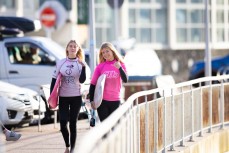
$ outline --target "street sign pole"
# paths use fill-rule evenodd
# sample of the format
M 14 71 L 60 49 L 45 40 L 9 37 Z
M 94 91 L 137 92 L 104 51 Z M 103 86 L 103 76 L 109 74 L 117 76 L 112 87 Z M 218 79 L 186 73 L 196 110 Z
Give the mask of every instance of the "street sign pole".
M 118 12 L 119 8 L 118 7 L 119 3 L 118 5 L 119 1 L 117 0 L 112 1 L 114 2 L 114 20 L 115 24 L 114 22 L 115 26 L 115 33 L 114 31 L 115 35 L 115 40 L 118 40 L 119 35 L 118 31 L 119 27 L 117 26 L 119 26 L 119 22 L 118 18 L 119 14 L 118 15 L 119 11 Z
M 94 14 L 94 0 L 89 0 L 89 24 L 90 30 L 89 28 L 90 32 L 90 56 L 91 54 L 90 58 L 91 56 L 90 60 L 91 58 L 90 63 L 90 67 L 92 72 L 94 71 L 96 64 L 96 60 L 95 45 L 96 43 L 95 38 L 95 34 L 94 19 L 95 19 Z

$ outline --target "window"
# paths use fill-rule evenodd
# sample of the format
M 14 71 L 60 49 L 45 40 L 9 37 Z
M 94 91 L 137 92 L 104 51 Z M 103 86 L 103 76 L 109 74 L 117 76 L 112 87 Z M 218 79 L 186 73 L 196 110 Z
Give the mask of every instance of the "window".
M 136 14 L 135 16 L 136 12 L 134 9 L 129 9 L 129 23 L 136 23 Z
M 130 37 L 133 38 L 131 37 L 136 38 L 136 29 L 134 28 L 129 28 L 129 37 Z
M 65 9 L 69 11 L 70 10 L 72 9 L 71 2 L 71 0 L 58 0 L 65 8 Z M 46 1 L 48 0 L 39 0 L 40 6 Z
M 151 1 L 149 0 L 141 0 L 139 1 L 144 3 L 145 1 L 146 3 Z
M 4 7 L 12 9 L 15 8 L 15 0 L 0 0 L 0 7 Z
M 187 1 L 185 0 L 176 0 L 177 3 L 185 3 Z
M 224 11 L 222 10 L 217 10 L 217 23 L 224 23 Z
M 168 31 L 163 28 L 158 28 L 154 31 L 156 31 L 156 42 L 161 43 L 166 43 L 167 41 L 167 36 L 166 38 L 167 32 Z
M 223 5 L 224 4 L 224 0 L 218 0 L 215 2 L 219 5 Z
M 157 9 L 156 12 L 156 23 L 158 23 L 162 25 L 166 25 L 167 23 L 167 19 L 166 21 L 167 17 L 167 10 L 165 9 Z
M 204 40 L 203 35 L 204 37 L 204 33 L 203 29 L 197 28 L 192 28 L 191 31 L 191 42 L 203 42 Z
M 197 10 L 191 10 L 191 23 L 204 23 L 204 14 L 203 10 L 199 10 L 195 9 Z
M 8 53 L 8 55 L 10 63 L 15 64 L 25 64 L 42 65 L 53 65 L 53 62 L 56 60 L 51 58 L 50 58 L 48 54 L 41 49 L 34 45 L 29 43 L 19 43 L 15 44 L 13 43 L 9 43 L 11 44 L 7 44 L 6 46 Z
M 141 24 L 143 25 L 151 23 L 151 10 L 149 9 L 140 9 L 140 15 L 139 19 Z
M 187 42 L 187 29 L 183 28 L 177 28 L 177 42 Z
M 176 19 L 177 23 L 187 23 L 186 10 L 182 9 L 177 9 L 176 14 Z
M 192 3 L 202 3 L 204 1 L 202 0 L 191 0 Z
M 141 28 L 141 33 L 140 31 L 141 35 L 141 42 L 146 43 L 150 43 L 152 41 L 151 36 L 151 29 L 147 28 Z
M 222 28 L 218 28 L 217 31 L 217 41 L 219 42 L 223 42 L 224 40 L 224 29 Z

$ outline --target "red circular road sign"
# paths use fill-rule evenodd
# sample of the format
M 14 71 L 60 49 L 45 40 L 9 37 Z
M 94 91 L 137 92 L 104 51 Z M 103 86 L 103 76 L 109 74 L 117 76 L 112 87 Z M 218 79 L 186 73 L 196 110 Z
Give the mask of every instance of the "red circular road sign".
M 40 20 L 43 25 L 49 28 L 53 27 L 55 25 L 56 21 L 57 18 L 56 13 L 53 8 L 49 7 L 47 7 L 43 9 L 40 15 Z

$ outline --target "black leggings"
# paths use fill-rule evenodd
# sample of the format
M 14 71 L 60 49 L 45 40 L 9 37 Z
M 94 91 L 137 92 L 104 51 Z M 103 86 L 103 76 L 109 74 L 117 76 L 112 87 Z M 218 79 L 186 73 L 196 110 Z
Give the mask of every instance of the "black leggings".
M 66 147 L 70 147 L 71 145 L 71 149 L 74 149 L 77 135 L 77 121 L 81 106 L 82 102 L 82 98 L 81 96 L 77 96 L 75 97 L 59 97 L 59 108 L 60 126 L 60 130 L 64 139 Z M 70 137 L 70 145 L 69 142 L 69 132 L 67 126 L 68 121 L 69 121 Z
M 102 102 L 100 106 L 99 106 L 97 110 L 98 114 L 99 117 L 101 122 L 104 120 L 113 112 L 119 107 L 120 103 L 120 101 L 110 101 L 102 100 Z

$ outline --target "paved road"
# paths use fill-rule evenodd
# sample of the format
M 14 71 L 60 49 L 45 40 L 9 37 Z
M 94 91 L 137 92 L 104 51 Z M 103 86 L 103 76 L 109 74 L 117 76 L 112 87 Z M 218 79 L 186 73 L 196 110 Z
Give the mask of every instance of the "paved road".
M 8 153 L 63 153 L 65 149 L 64 141 L 60 132 L 59 123 L 57 123 L 56 128 L 54 128 L 54 124 L 41 125 L 41 132 L 38 132 L 38 126 L 32 126 L 15 129 L 15 132 L 21 133 L 23 135 L 22 136 L 18 141 L 14 142 L 5 141 L 5 138 L 3 134 L 0 134 L 0 141 L 4 143 L 5 145 L 5 152 Z M 77 137 L 76 148 L 79 144 L 80 140 L 86 133 L 90 128 L 88 120 L 79 120 L 77 126 L 78 124 L 78 135 Z

